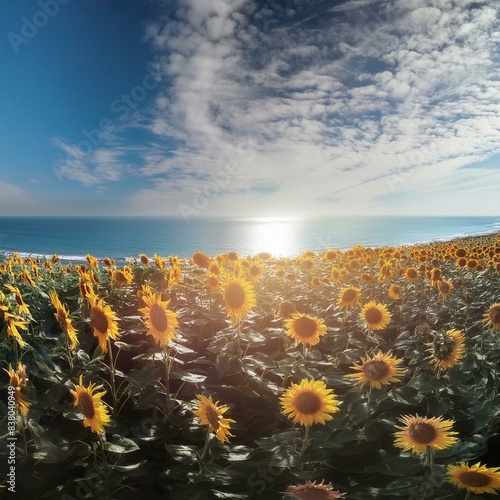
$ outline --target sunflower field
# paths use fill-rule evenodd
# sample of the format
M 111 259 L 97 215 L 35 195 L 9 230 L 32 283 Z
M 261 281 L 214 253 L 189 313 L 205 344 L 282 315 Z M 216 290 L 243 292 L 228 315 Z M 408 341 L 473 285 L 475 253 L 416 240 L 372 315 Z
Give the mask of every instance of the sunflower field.
M 88 256 L 84 266 L 60 261 L 57 255 L 44 259 L 6 256 L 0 266 L 0 413 L 2 432 L 0 492 L 28 499 L 282 499 L 477 499 L 498 497 L 500 485 L 500 235 L 421 245 L 307 252 L 295 258 L 277 258 L 266 253 L 244 258 L 232 252 L 211 257 L 197 251 L 190 259 L 141 255 L 119 268 L 113 260 Z

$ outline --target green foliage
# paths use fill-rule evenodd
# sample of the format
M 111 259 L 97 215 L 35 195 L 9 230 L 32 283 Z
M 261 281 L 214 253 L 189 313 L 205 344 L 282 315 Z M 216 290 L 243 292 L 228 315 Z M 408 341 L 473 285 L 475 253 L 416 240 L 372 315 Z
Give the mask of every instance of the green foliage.
M 95 292 L 109 304 L 119 319 L 120 339 L 112 343 L 112 357 L 102 352 L 93 333 L 88 303 L 80 296 L 80 273 L 59 263 L 44 267 L 41 262 L 12 260 L 9 271 L 4 262 L 0 278 L 3 304 L 16 314 L 17 303 L 3 285 L 17 285 L 30 310 L 28 330 L 20 332 L 27 347 L 20 349 L 2 321 L 0 359 L 2 368 L 22 362 L 29 378 L 22 390 L 31 404 L 26 416 L 17 416 L 17 488 L 25 498 L 66 498 L 277 499 L 289 485 L 325 480 L 354 500 L 423 498 L 447 500 L 465 497 L 446 480 L 446 466 L 464 461 L 500 467 L 492 442 L 499 443 L 500 403 L 498 371 L 500 356 L 499 333 L 482 322 L 491 304 L 499 301 L 499 274 L 489 267 L 479 272 L 456 267 L 452 259 L 445 259 L 447 245 L 426 246 L 444 275 L 455 287 L 450 298 L 443 299 L 424 275 L 412 284 L 397 270 L 419 265 L 410 249 L 354 249 L 339 253 L 332 263 L 314 254 L 314 271 L 302 272 L 299 260 L 285 260 L 286 277 L 279 277 L 279 267 L 273 259 L 262 262 L 263 272 L 255 287 L 258 305 L 240 325 L 232 327 L 227 319 L 221 291 L 207 292 L 205 272 L 182 260 L 182 279 L 176 283 L 169 282 L 169 268 L 163 271 L 132 262 L 133 282 L 118 288 L 104 266 L 93 270 Z M 306 443 L 304 428 L 292 424 L 281 411 L 279 399 L 287 387 L 304 378 L 322 379 L 338 398 L 340 410 L 326 425 L 313 425 Z M 395 448 L 393 435 L 401 415 L 452 418 L 460 439 L 450 448 L 437 452 L 432 470 L 421 456 Z M 178 334 L 164 351 L 147 332 L 137 293 L 145 283 L 162 296 L 179 320 Z M 355 385 L 346 375 L 353 373 L 352 366 L 381 349 L 401 359 L 406 372 L 400 381 L 377 388 Z M 102 390 L 112 420 L 101 437 L 85 427 L 70 392 L 81 376 Z M 315 346 L 296 346 L 284 328 L 283 319 L 274 315 L 276 306 L 288 300 L 300 312 L 324 319 L 327 332 Z M 359 316 L 360 304 L 343 312 L 337 304 L 343 286 L 359 287 L 363 304 L 373 299 L 388 306 L 392 321 L 385 330 L 370 332 Z M 197 394 L 206 394 L 230 408 L 223 416 L 233 419 L 230 442 L 222 443 L 197 422 L 193 414 Z M 440 371 L 431 361 L 432 346 L 441 342 L 449 353 L 453 349 L 437 334 L 452 329 L 461 330 L 466 335 L 465 354 L 453 367 Z M 49 295 L 54 289 L 68 308 L 80 342 L 76 350 L 69 350 L 66 337 L 56 319 Z M 383 262 L 389 262 L 393 274 L 389 282 L 362 281 L 362 273 L 377 277 Z M 32 285 L 18 276 L 36 266 L 41 277 Z M 388 283 L 398 284 L 404 292 L 401 300 L 388 299 Z M 339 285 L 330 280 L 332 266 L 348 269 Z M 3 371 L 0 390 L 6 395 L 9 378 Z M 8 407 L 1 403 L 0 412 L 5 421 Z M 313 276 L 319 277 L 319 287 L 310 283 Z M 1 468 L 8 462 L 1 456 Z M 357 266 L 347 264 L 355 258 Z

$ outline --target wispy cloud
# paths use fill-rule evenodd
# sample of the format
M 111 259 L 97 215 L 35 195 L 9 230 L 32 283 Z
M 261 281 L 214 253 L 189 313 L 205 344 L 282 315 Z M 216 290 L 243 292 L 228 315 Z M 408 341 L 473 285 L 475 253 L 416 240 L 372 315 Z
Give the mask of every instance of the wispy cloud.
M 176 214 L 180 203 L 190 203 L 196 190 L 202 190 L 206 180 L 232 162 L 240 165 L 240 173 L 212 199 L 206 211 L 215 213 L 288 211 L 313 212 L 344 211 L 356 196 L 356 211 L 389 210 L 380 200 L 397 190 L 424 194 L 429 184 L 444 191 L 459 168 L 499 153 L 500 137 L 500 77 L 498 52 L 500 5 L 495 2 L 460 0 L 345 1 L 332 8 L 330 2 L 293 0 L 284 4 L 261 0 L 217 0 L 213 2 L 178 0 L 176 15 L 157 20 L 148 27 L 146 38 L 156 50 L 155 68 L 165 83 L 158 92 L 154 113 L 143 117 L 143 125 L 156 139 L 141 148 L 141 162 L 134 174 L 141 174 L 143 185 L 128 199 L 129 205 L 146 213 L 159 210 Z M 66 156 L 58 172 L 87 186 L 120 179 L 129 172 L 120 162 L 120 152 L 103 147 L 83 162 L 79 149 L 61 140 L 57 143 Z
M 64 178 L 80 182 L 84 186 L 92 186 L 106 182 L 116 182 L 123 178 L 124 174 L 133 171 L 123 160 L 123 156 L 128 150 L 128 148 L 123 149 L 119 148 L 107 149 L 103 147 L 94 149 L 88 152 L 84 150 L 77 145 L 72 145 L 57 137 L 54 142 L 64 153 L 63 157 L 55 161 L 54 166 L 56 174 L 59 178 Z

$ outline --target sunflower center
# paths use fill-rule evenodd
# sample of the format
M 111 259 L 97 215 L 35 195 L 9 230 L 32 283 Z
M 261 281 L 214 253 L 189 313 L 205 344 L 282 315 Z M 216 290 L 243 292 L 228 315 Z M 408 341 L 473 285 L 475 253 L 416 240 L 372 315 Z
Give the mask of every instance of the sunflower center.
M 390 367 L 386 362 L 378 360 L 374 360 L 376 361 L 371 361 L 367 362 L 363 368 L 363 372 L 366 377 L 370 380 L 377 381 L 382 379 L 389 374 Z
M 206 406 L 205 410 L 207 419 L 211 427 L 216 431 L 218 430 L 219 426 L 219 417 L 216 411 L 210 406 Z
M 417 274 L 415 270 L 413 269 L 408 269 L 407 272 L 407 276 L 412 279 L 417 277 Z
M 468 471 L 460 473 L 458 477 L 459 481 L 463 483 L 464 485 L 474 487 L 484 487 L 489 485 L 491 481 L 490 477 L 486 475 L 476 471 Z
M 107 333 L 109 325 L 107 316 L 102 309 L 96 306 L 92 306 L 90 317 L 92 324 L 95 329 L 102 333 Z
M 85 417 L 90 419 L 94 417 L 95 411 L 93 401 L 91 396 L 87 392 L 83 392 L 79 394 L 78 404 L 78 408 Z
M 383 319 L 383 315 L 382 311 L 377 308 L 373 307 L 366 310 L 365 315 L 366 322 L 370 324 L 376 324 L 382 321 Z
M 308 415 L 313 414 L 319 411 L 321 407 L 322 401 L 319 395 L 314 392 L 308 391 L 304 391 L 299 394 L 296 398 L 294 403 L 296 408 L 300 413 Z
M 500 321 L 500 307 L 493 307 L 489 313 L 491 320 L 494 324 L 499 323 Z
M 152 326 L 157 330 L 162 332 L 166 330 L 168 325 L 168 319 L 165 310 L 161 306 L 154 302 L 150 309 L 150 317 Z
M 426 445 L 430 444 L 437 436 L 437 432 L 434 426 L 428 423 L 420 422 L 409 426 L 409 434 L 412 439 L 419 444 Z
M 297 335 L 303 338 L 309 338 L 315 335 L 317 330 L 317 326 L 315 321 L 310 318 L 302 317 L 297 319 L 294 323 L 294 325 Z
M 245 302 L 245 292 L 241 286 L 236 283 L 231 283 L 226 289 L 225 294 L 225 298 L 228 304 L 231 308 L 236 309 L 242 307 Z
M 445 294 L 449 292 L 450 288 L 449 284 L 441 281 L 441 282 L 438 283 L 438 287 L 441 293 Z
M 435 342 L 434 353 L 435 357 L 441 360 L 447 360 L 453 355 L 456 345 L 455 340 L 451 337 L 445 334 L 442 338 L 437 338 Z
M 250 274 L 254 276 L 256 276 L 260 274 L 260 268 L 257 266 L 252 266 L 250 269 Z
M 357 294 L 355 290 L 352 290 L 350 289 L 345 291 L 342 298 L 344 302 L 351 302 L 357 299 Z

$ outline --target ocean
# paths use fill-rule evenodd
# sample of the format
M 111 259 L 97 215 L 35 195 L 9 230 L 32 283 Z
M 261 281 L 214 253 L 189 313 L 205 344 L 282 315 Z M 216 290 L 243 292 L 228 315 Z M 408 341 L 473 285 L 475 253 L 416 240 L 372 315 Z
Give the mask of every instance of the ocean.
M 344 249 L 360 244 L 364 246 L 397 246 L 441 240 L 448 240 L 456 237 L 495 233 L 500 231 L 500 217 L 328 217 L 308 219 L 266 218 L 198 218 L 187 221 L 181 218 L 155 217 L 0 217 L 0 253 L 8 253 L 16 251 L 25 256 L 50 256 L 55 253 L 65 260 L 83 261 L 87 253 L 100 258 L 107 257 L 116 259 L 117 263 L 144 253 L 150 257 L 155 253 L 163 256 L 176 255 L 182 258 L 189 258 L 196 250 L 212 255 L 234 251 L 244 256 L 266 251 L 276 256 L 295 256 L 307 250 Z

